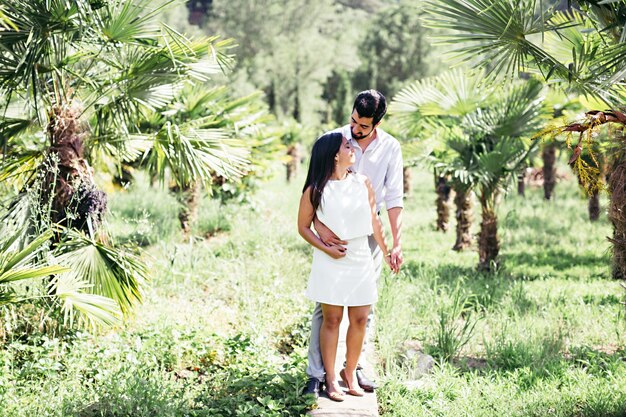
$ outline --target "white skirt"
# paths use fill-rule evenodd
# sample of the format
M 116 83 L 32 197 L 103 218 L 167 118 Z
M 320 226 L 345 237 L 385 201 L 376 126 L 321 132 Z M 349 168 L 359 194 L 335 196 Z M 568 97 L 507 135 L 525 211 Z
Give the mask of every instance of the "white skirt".
M 310 299 L 319 303 L 342 306 L 362 306 L 374 304 L 378 297 L 374 264 L 372 253 L 368 241 L 368 235 L 348 240 L 346 247 L 346 255 L 339 259 L 335 259 L 314 247 L 313 261 L 307 288 L 305 295 Z

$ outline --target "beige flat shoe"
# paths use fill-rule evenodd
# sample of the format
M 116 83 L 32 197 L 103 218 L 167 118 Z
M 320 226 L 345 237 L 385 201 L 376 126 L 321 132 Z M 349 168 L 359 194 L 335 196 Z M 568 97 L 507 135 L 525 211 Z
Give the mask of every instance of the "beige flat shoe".
M 360 397 L 364 396 L 364 391 L 360 389 L 357 389 L 353 388 L 348 384 L 345 372 L 345 369 L 342 369 L 339 374 L 341 378 L 344 382 L 348 388 L 347 394 L 355 396 Z

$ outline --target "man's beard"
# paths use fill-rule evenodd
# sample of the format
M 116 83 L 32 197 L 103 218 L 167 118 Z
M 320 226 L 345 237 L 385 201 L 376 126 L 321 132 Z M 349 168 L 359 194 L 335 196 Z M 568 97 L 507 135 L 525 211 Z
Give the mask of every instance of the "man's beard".
M 353 130 L 351 130 L 351 134 L 353 139 L 358 140 L 362 139 L 369 135 L 369 134 L 366 135 L 361 133 L 357 135 Z

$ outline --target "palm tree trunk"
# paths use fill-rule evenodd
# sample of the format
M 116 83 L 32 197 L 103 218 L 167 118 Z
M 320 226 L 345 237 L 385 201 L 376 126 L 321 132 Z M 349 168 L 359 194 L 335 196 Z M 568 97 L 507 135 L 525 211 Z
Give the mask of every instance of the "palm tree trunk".
M 525 188 L 526 182 L 525 184 L 526 174 L 526 167 L 524 167 L 518 174 L 518 180 L 517 185 L 518 195 L 524 197 L 525 195 Z
M 436 202 L 437 212 L 436 230 L 447 232 L 449 228 L 450 206 L 450 198 L 451 188 L 448 184 L 444 176 L 439 176 L 437 180 L 436 192 L 437 196 Z
M 496 265 L 497 259 L 499 252 L 499 241 L 497 233 L 497 217 L 495 210 L 491 209 L 481 198 L 482 218 L 478 240 L 479 254 L 479 259 L 478 270 L 491 271 L 493 266 Z
M 608 239 L 613 244 L 612 274 L 614 279 L 626 279 L 626 154 L 619 154 L 611 165 L 611 169 L 608 181 L 608 186 L 610 197 L 608 212 L 608 217 L 613 226 L 613 237 Z M 624 137 L 619 130 L 615 134 L 618 141 L 624 142 Z
M 599 189 L 598 191 L 597 189 L 592 192 L 592 194 L 589 198 L 588 205 L 589 219 L 593 222 L 598 220 L 600 215 Z
M 545 145 L 542 152 L 543 166 L 544 192 L 544 198 L 547 200 L 551 200 L 556 181 L 556 170 L 555 166 L 556 156 L 556 144 L 550 143 Z
M 197 217 L 198 206 L 200 187 L 200 181 L 195 181 L 188 185 L 181 187 L 174 185 L 169 188 L 174 193 L 175 193 L 180 204 L 178 216 L 181 227 L 185 236 L 189 235 L 191 231 L 191 226 Z
M 290 182 L 296 177 L 300 163 L 300 151 L 299 147 L 297 143 L 290 145 L 287 149 L 287 154 L 289 158 L 288 162 L 286 164 L 286 178 L 287 182 Z
M 409 166 L 404 166 L 403 169 L 403 192 L 405 197 L 408 196 L 411 189 L 412 172 Z
M 60 105 L 52 108 L 49 115 L 49 121 L 47 131 L 51 145 L 48 150 L 46 161 L 41 167 L 44 177 L 44 182 L 41 193 L 41 204 L 45 207 L 49 207 L 51 221 L 89 233 L 95 232 L 101 223 L 106 211 L 107 203 L 106 193 L 98 190 L 94 182 L 92 171 L 84 157 L 83 139 L 85 134 L 83 128 L 78 120 L 79 110 L 67 105 Z
M 471 191 L 467 190 L 460 190 L 456 189 L 455 192 L 454 202 L 456 207 L 456 241 L 453 250 L 458 251 L 464 250 L 470 247 L 472 242 L 471 232 L 470 231 L 473 219 L 471 196 Z

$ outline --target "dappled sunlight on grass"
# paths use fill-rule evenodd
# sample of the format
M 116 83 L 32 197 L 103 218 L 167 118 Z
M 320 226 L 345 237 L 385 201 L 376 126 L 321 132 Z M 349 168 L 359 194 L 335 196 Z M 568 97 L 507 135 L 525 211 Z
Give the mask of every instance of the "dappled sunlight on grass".
M 610 279 L 610 256 L 606 236 L 612 232 L 605 215 L 596 223 L 588 222 L 586 200 L 573 181 L 558 184 L 556 201 L 545 202 L 540 188 L 527 189 L 526 198 L 511 194 L 498 209 L 502 264 L 496 273 L 477 273 L 478 254 L 475 249 L 460 253 L 451 250 L 454 240 L 454 228 L 446 234 L 435 231 L 434 187 L 429 173 L 417 173 L 412 195 L 406 200 L 404 241 L 406 262 L 399 276 L 385 275 L 382 280 L 381 298 L 377 306 L 377 344 L 381 374 L 385 383 L 380 393 L 381 412 L 390 416 L 451 415 L 624 415 L 626 367 L 623 347 L 626 341 L 626 324 L 623 312 L 624 291 L 617 282 Z M 441 328 L 440 310 L 448 308 L 444 302 L 456 291 L 466 295 L 465 307 L 479 319 L 469 341 L 450 362 L 439 361 L 431 375 L 416 374 L 411 361 L 407 362 L 410 346 L 419 345 L 427 352 L 439 352 L 437 328 L 450 333 L 449 337 L 462 338 L 459 325 Z M 472 231 L 476 236 L 481 215 L 477 210 Z M 594 368 L 609 369 L 610 380 L 603 378 Z M 608 358 L 600 354 L 605 348 L 611 350 Z M 460 315 L 459 324 L 470 317 Z

